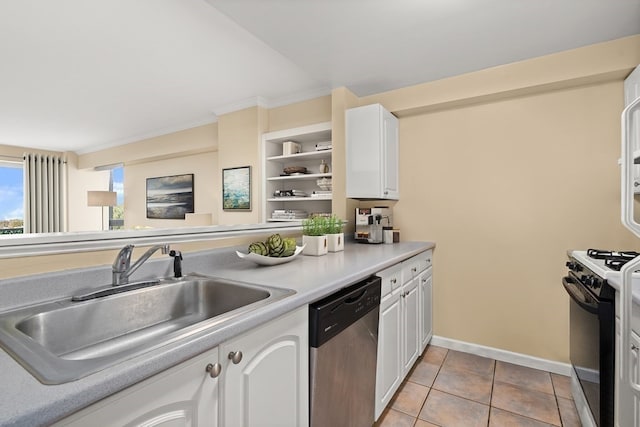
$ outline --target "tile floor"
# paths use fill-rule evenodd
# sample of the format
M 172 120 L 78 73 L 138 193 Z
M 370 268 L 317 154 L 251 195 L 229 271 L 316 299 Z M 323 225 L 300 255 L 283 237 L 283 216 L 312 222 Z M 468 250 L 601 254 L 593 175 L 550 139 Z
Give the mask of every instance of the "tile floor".
M 374 427 L 458 427 L 487 426 L 491 427 L 516 426 L 534 427 L 543 426 L 581 427 L 571 394 L 569 377 L 434 346 L 429 346 L 413 368 Z

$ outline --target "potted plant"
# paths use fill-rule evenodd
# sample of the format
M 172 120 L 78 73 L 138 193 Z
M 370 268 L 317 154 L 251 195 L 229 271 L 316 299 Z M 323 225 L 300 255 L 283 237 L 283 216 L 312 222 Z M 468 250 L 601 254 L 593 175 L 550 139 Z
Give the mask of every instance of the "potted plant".
M 344 238 L 343 227 L 344 225 L 342 220 L 334 214 L 327 218 L 325 224 L 326 225 L 325 232 L 327 234 L 328 250 L 330 252 L 336 252 L 344 250 Z
M 327 238 L 325 231 L 326 227 L 326 218 L 319 216 L 313 216 L 302 221 L 303 233 L 303 243 L 304 247 L 303 252 L 304 255 L 311 255 L 318 256 L 327 254 L 328 249 Z

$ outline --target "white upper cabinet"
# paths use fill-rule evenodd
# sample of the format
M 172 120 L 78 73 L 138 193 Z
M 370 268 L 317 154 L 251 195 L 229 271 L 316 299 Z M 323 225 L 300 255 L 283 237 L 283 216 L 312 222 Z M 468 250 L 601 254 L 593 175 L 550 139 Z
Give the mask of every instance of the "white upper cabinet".
M 378 103 L 365 106 L 346 110 L 346 194 L 348 198 L 361 199 L 388 199 L 399 200 L 398 157 L 398 119 Z

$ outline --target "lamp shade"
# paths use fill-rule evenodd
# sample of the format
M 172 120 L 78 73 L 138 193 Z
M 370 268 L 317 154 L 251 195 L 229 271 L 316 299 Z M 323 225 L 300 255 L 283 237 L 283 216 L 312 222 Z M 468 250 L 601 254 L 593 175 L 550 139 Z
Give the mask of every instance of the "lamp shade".
M 112 191 L 87 191 L 87 206 L 116 206 L 117 202 L 117 193 Z

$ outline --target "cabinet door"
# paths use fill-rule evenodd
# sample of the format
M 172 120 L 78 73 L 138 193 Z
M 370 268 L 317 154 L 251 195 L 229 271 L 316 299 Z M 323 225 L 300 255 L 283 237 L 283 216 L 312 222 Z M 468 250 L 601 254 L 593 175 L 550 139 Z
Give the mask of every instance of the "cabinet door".
M 148 379 L 138 384 L 105 399 L 83 410 L 60 422 L 57 426 L 87 427 L 92 426 L 197 427 L 213 427 L 218 425 L 218 386 L 219 378 L 212 378 L 206 371 L 206 365 L 218 363 L 218 349 L 215 348 L 191 360 Z
M 419 275 L 419 292 L 420 308 L 419 312 L 420 318 L 420 353 L 422 353 L 426 347 L 432 336 L 432 279 L 431 268 Z
M 419 350 L 419 309 L 418 286 L 418 277 L 406 283 L 403 287 L 402 309 L 403 319 L 402 323 L 404 328 L 403 333 L 403 371 L 402 369 L 403 379 L 418 358 Z
M 221 386 L 221 418 L 223 426 L 264 427 L 303 427 L 308 425 L 308 309 L 307 306 L 268 323 L 222 345 L 220 353 L 223 367 L 223 376 Z M 229 355 L 238 351 L 242 352 L 241 360 L 230 360 Z
M 397 118 L 387 111 L 383 109 L 383 154 L 382 159 L 383 163 L 382 167 L 383 175 L 383 198 L 394 199 L 399 199 L 398 158 L 398 122 Z
M 632 376 L 636 382 L 640 382 L 640 370 L 639 363 L 640 363 L 638 351 L 640 347 L 640 337 L 632 332 L 631 335 L 631 344 L 633 348 L 626 350 L 631 352 L 632 368 Z M 636 426 L 640 425 L 640 401 L 636 395 L 631 389 L 626 392 L 631 395 L 633 411 L 633 416 L 634 422 L 632 425 Z M 622 391 L 623 394 L 626 391 Z
M 393 396 L 402 381 L 401 370 L 402 363 L 401 358 L 401 342 L 402 330 L 401 323 L 402 319 L 400 297 L 403 288 L 398 288 L 381 301 L 379 321 L 379 331 L 378 340 L 376 388 L 375 419 L 377 420 Z

